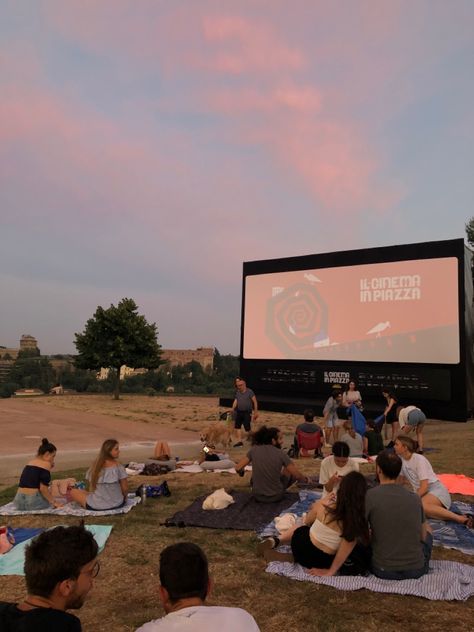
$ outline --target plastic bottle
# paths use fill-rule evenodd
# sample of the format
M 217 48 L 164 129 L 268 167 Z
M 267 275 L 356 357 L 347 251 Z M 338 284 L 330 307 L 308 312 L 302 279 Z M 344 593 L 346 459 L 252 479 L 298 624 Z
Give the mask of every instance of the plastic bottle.
M 143 484 L 142 486 L 141 495 L 141 499 L 143 504 L 147 503 L 146 502 L 147 494 L 147 486 Z

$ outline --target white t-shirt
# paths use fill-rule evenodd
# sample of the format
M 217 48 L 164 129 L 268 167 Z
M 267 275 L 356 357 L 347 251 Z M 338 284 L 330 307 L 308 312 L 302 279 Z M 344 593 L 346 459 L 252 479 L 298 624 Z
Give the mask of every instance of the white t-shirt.
M 151 621 L 138 628 L 135 632 L 153 632 L 157 631 L 180 632 L 259 632 L 259 629 L 253 617 L 243 609 L 239 608 L 215 606 L 191 606 L 168 614 L 162 618 Z
M 343 405 L 345 406 L 349 406 L 362 399 L 360 393 L 357 389 L 353 391 L 345 391 L 343 394 Z
M 420 486 L 420 481 L 427 480 L 429 484 L 436 482 L 438 480 L 428 459 L 421 454 L 413 453 L 410 459 L 406 460 L 402 458 L 402 468 L 401 473 L 410 483 L 414 491 L 418 490 Z
M 329 493 L 324 488 L 324 486 L 330 479 L 336 473 L 342 477 L 352 471 L 359 471 L 359 464 L 351 458 L 349 457 L 345 466 L 341 467 L 336 465 L 333 454 L 324 459 L 321 463 L 319 478 L 319 482 L 323 485 L 323 498 Z M 336 492 L 339 485 L 336 485 L 332 491 Z

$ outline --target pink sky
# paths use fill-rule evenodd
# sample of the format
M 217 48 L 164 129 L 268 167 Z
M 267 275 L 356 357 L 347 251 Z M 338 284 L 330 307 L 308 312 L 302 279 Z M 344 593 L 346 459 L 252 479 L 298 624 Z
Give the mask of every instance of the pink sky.
M 23 332 L 36 335 L 44 352 L 73 352 L 73 333 L 80 330 L 97 306 L 133 296 L 149 320 L 157 322 L 164 347 L 215 345 L 223 352 L 238 352 L 242 261 L 463 236 L 474 202 L 471 172 L 473 153 L 472 75 L 474 7 L 470 1 L 361 1 L 334 3 L 301 0 L 290 4 L 279 0 L 174 2 L 107 0 L 55 0 L 24 4 L 10 0 L 0 7 L 0 176 L 1 205 L 0 290 L 6 305 L 0 327 L 0 344 L 14 345 Z

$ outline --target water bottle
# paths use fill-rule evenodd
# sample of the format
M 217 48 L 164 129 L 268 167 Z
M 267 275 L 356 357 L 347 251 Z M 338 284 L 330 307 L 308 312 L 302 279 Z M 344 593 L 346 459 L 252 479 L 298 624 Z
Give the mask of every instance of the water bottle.
M 143 504 L 147 503 L 146 502 L 147 494 L 147 486 L 143 484 L 142 486 L 141 495 L 141 499 Z

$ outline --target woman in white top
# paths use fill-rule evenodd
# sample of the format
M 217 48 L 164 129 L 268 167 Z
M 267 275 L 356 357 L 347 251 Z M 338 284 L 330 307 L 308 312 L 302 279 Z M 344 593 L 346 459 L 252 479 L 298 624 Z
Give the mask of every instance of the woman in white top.
M 348 575 L 365 574 L 369 568 L 370 556 L 368 547 L 369 537 L 368 525 L 365 516 L 365 500 L 367 485 L 363 475 L 357 472 L 351 472 L 342 479 L 337 495 L 332 494 L 314 503 L 306 516 L 305 525 L 286 530 L 280 538 L 275 537 L 264 540 L 259 547 L 261 552 L 276 547 L 281 543 L 291 543 L 294 561 L 309 569 L 310 575 L 331 576 L 339 572 Z
M 415 453 L 416 441 L 405 435 L 399 435 L 394 444 L 395 452 L 402 458 L 402 467 L 401 474 L 411 486 L 413 490 L 420 496 L 426 516 L 431 518 L 454 521 L 470 528 L 474 526 L 473 517 L 468 515 L 461 515 L 448 510 L 451 504 L 451 497 L 447 489 L 436 476 L 430 463 L 423 455 Z
M 359 408 L 362 408 L 362 400 L 361 395 L 359 390 L 357 390 L 355 381 L 351 380 L 348 384 L 348 388 L 343 394 L 343 406 L 348 407 L 354 404 Z

